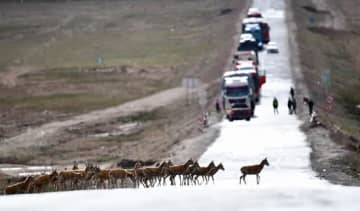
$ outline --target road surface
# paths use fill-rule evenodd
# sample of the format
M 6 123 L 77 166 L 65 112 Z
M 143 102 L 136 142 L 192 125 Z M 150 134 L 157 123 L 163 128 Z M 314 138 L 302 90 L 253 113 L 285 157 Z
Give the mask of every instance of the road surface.
M 219 137 L 201 158 L 200 163 L 204 165 L 213 160 L 217 163 L 222 162 L 226 170 L 216 175 L 216 183 L 202 186 L 176 187 L 159 187 L 148 189 L 127 189 L 80 191 L 12 196 L 0 197 L 0 210 L 35 210 L 40 211 L 75 210 L 79 211 L 92 210 L 154 210 L 158 211 L 179 210 L 308 210 L 360 210 L 360 204 L 356 202 L 360 197 L 360 189 L 355 187 L 347 187 L 331 184 L 316 177 L 315 173 L 310 168 L 310 149 L 305 140 L 305 136 L 299 129 L 300 122 L 295 116 L 287 114 L 287 102 L 291 80 L 289 58 L 289 50 L 287 30 L 284 17 L 284 5 L 282 0 L 256 0 L 254 6 L 259 7 L 270 23 L 272 39 L 277 42 L 280 49 L 280 55 L 261 54 L 261 66 L 267 70 L 267 83 L 263 88 L 261 103 L 256 109 L 256 117 L 249 122 L 243 121 L 229 122 L 225 120 L 220 123 L 221 129 Z M 269 161 L 271 166 L 265 167 L 261 175 L 261 184 L 256 186 L 255 176 L 247 176 L 248 185 L 239 185 L 240 166 L 248 164 L 256 164 L 266 157 Z M 274 115 L 272 109 L 272 100 L 275 95 L 280 101 L 279 115 Z

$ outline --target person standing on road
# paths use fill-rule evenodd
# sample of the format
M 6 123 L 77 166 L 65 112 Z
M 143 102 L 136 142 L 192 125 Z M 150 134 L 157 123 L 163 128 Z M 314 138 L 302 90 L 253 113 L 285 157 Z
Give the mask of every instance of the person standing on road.
M 292 101 L 290 96 L 288 100 L 288 107 L 290 116 L 292 113 Z
M 293 96 L 292 101 L 292 105 L 293 113 L 296 114 L 296 110 L 297 104 L 296 105 L 296 100 Z
M 278 110 L 278 101 L 276 97 L 274 97 L 273 102 L 273 104 L 274 114 L 278 114 L 279 113 Z
M 310 98 L 310 101 L 308 102 L 309 112 L 310 117 L 311 116 L 313 112 L 313 109 L 314 103 Z
M 220 103 L 218 97 L 216 100 L 215 109 L 216 107 L 216 112 L 219 113 L 221 112 Z
M 294 88 L 292 86 L 290 89 L 290 94 L 292 98 L 293 99 L 294 99 L 295 93 L 294 92 Z
M 311 98 L 305 97 L 303 98 L 304 104 L 307 104 L 308 106 L 309 112 L 309 116 L 311 116 L 313 112 L 313 110 L 314 102 L 310 99 Z

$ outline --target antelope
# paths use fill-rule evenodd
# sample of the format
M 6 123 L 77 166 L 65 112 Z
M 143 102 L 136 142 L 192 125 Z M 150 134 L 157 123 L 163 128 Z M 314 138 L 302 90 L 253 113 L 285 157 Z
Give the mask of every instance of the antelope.
M 97 181 L 96 182 L 96 186 L 99 187 L 97 186 L 101 187 L 101 186 L 106 189 L 107 185 L 106 184 L 107 181 L 109 183 L 110 181 L 109 172 L 111 171 L 108 169 L 100 169 L 99 167 L 95 167 L 95 174 L 94 176 Z M 110 184 L 108 184 L 109 187 Z
M 57 178 L 58 174 L 56 170 L 49 175 L 40 175 L 34 178 L 32 182 L 29 184 L 27 192 L 31 193 L 32 192 L 41 192 L 45 190 L 45 188 L 46 188 L 50 187 L 48 186 L 55 183 L 54 182 Z
M 207 167 L 200 167 L 193 170 L 192 175 L 193 176 L 195 176 L 195 178 L 193 179 L 196 185 L 196 182 L 199 176 L 201 176 L 203 180 L 203 182 L 206 181 L 206 177 L 208 173 L 211 169 L 215 167 L 215 165 L 213 161 L 211 161 Z
M 4 189 L 4 193 L 7 194 L 25 193 L 27 192 L 29 185 L 33 179 L 33 177 L 32 176 L 28 176 L 24 181 L 13 184 L 8 186 Z
M 269 161 L 268 163 L 267 158 L 266 158 L 262 160 L 260 164 L 256 165 L 246 166 L 242 167 L 240 170 L 242 174 L 240 177 L 240 185 L 241 183 L 241 179 L 243 179 L 243 180 L 246 185 L 246 181 L 245 179 L 246 175 L 256 175 L 257 180 L 257 184 L 259 184 L 260 180 L 260 178 L 259 174 L 262 170 L 264 166 L 265 165 L 269 166 Z
M 109 176 L 110 180 L 113 185 L 113 186 L 117 187 L 118 184 L 118 180 L 120 180 L 120 186 L 123 187 L 124 181 L 128 178 L 134 183 L 136 182 L 133 174 L 127 170 L 119 168 L 115 169 L 110 169 L 109 172 Z
M 195 169 L 200 168 L 200 167 L 197 161 L 192 165 L 190 166 L 183 172 L 183 185 L 189 185 L 192 174 L 192 173 Z
M 168 169 L 169 167 L 174 165 L 171 160 L 166 161 L 168 162 L 164 162 L 165 164 L 164 168 L 161 171 L 159 179 L 159 184 L 157 185 L 161 185 L 161 181 L 163 178 L 163 185 L 166 185 L 166 177 L 170 176 L 169 175 L 169 171 Z
M 181 185 L 181 176 L 184 171 L 191 165 L 194 163 L 192 159 L 189 159 L 185 164 L 181 165 L 171 166 L 165 169 L 167 170 L 169 175 L 170 175 L 170 179 L 171 185 L 175 185 L 175 178 L 178 174 L 179 175 L 180 183 Z M 165 178 L 166 179 L 167 175 Z
M 163 162 L 157 167 L 148 167 L 144 168 L 145 178 L 145 182 L 147 182 L 147 180 L 151 180 L 150 181 L 151 186 L 154 186 L 157 180 L 159 183 L 158 182 L 159 186 L 161 183 L 161 179 L 165 172 L 164 169 L 169 166 L 167 162 Z
M 141 181 L 141 183 L 144 187 L 148 187 L 148 186 L 145 182 L 145 174 L 144 169 L 141 164 L 140 162 L 137 162 L 134 167 L 135 168 L 131 169 L 128 170 L 133 176 L 134 174 L 135 180 L 136 181 L 134 185 L 135 187 L 139 187 L 140 183 Z
M 207 177 L 207 182 L 206 182 L 207 184 L 210 179 L 211 178 L 214 184 L 214 177 L 213 177 L 218 171 L 219 170 L 225 170 L 222 163 L 219 164 L 219 165 L 214 168 L 213 168 L 208 172 Z
M 75 188 L 79 186 L 79 181 L 80 183 L 83 179 L 87 179 L 86 178 L 87 171 L 81 170 L 67 170 L 59 172 L 58 177 L 58 182 L 57 180 L 58 186 L 57 188 L 60 189 L 64 190 L 68 188 L 67 182 L 68 183 L 70 183 L 70 188 Z

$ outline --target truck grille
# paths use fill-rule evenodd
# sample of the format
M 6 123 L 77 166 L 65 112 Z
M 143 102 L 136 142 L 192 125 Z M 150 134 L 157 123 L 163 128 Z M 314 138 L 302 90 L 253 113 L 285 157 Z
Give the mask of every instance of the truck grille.
M 229 99 L 230 104 L 246 104 L 246 99 Z

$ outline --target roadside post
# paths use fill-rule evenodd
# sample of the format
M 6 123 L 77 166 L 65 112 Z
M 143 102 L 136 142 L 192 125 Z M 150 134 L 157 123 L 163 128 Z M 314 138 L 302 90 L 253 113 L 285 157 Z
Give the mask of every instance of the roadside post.
M 199 79 L 190 77 L 186 77 L 182 79 L 182 87 L 186 89 L 186 104 L 187 106 L 191 104 L 194 97 L 194 93 L 199 86 L 200 86 L 200 82 Z
M 201 114 L 202 119 L 203 127 L 207 127 L 208 123 L 208 115 L 205 108 L 207 103 L 207 92 L 205 88 L 204 87 L 200 87 L 198 90 L 198 102 L 201 108 Z
M 102 56 L 100 54 L 97 58 L 97 61 L 98 65 L 103 65 L 104 60 Z
M 324 101 L 323 108 L 326 112 L 326 114 L 327 114 L 333 110 L 334 98 L 330 93 L 331 81 L 331 72 L 330 70 L 326 70 L 322 72 L 321 77 L 321 82 L 323 90 L 323 99 Z

